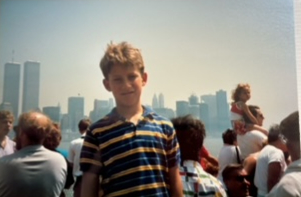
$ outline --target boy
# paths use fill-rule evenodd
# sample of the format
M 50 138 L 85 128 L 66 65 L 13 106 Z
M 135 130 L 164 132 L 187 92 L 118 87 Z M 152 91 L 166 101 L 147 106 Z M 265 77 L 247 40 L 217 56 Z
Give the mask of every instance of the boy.
M 99 177 L 101 177 L 100 193 L 107 196 L 182 196 L 182 186 L 178 168 L 179 158 L 179 148 L 174 130 L 170 121 L 159 116 L 149 109 L 141 105 L 141 95 L 142 89 L 147 81 L 147 75 L 144 71 L 144 64 L 140 51 L 126 42 L 118 44 L 109 44 L 105 54 L 100 63 L 101 70 L 104 76 L 103 84 L 108 91 L 112 92 L 115 99 L 116 105 L 112 112 L 102 119 L 92 125 L 86 135 L 81 154 L 81 169 L 83 173 L 82 188 L 81 197 L 92 197 L 97 196 L 99 183 Z
M 0 158 L 7 155 L 11 154 L 15 152 L 15 142 L 9 139 L 10 138 L 6 135 L 12 130 L 13 126 L 14 118 L 12 113 L 9 111 L 1 110 L 0 113 Z

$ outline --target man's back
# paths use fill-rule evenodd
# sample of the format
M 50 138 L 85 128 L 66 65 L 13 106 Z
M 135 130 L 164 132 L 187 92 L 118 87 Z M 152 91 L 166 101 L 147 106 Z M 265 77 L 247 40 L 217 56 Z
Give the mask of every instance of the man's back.
M 4 157 L 0 159 L 0 197 L 58 197 L 63 189 L 65 183 L 66 177 L 67 165 L 65 159 L 58 153 L 48 150 L 39 144 L 35 146 L 29 146 L 22 149 L 11 155 Z
M 301 189 L 300 185 L 301 175 L 301 159 L 300 159 L 296 161 L 295 161 L 289 165 L 283 176 L 277 185 L 272 189 L 268 195 L 268 197 L 281 197 L 283 196 L 288 197 L 292 197 L 301 196 Z
M 255 130 L 251 131 L 250 131 L 243 135 L 237 135 L 237 142 L 241 152 L 241 159 L 245 159 L 248 155 L 259 151 L 261 150 L 263 146 L 263 142 L 267 140 L 267 136 L 260 132 Z

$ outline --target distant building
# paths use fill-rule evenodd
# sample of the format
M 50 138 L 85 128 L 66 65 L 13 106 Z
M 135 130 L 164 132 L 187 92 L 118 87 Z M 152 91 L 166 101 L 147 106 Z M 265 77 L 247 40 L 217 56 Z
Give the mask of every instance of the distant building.
M 84 98 L 82 97 L 69 97 L 68 100 L 68 113 L 70 120 L 70 129 L 74 132 L 78 131 L 78 123 L 83 117 L 84 119 Z
M 62 114 L 61 120 L 60 122 L 60 126 L 63 133 L 65 133 L 69 131 L 70 131 L 71 126 L 70 122 L 70 118 L 68 114 Z
M 161 92 L 159 95 L 158 103 L 159 107 L 158 105 L 159 108 L 164 108 L 165 107 L 164 104 L 164 96 Z
M 213 133 L 218 132 L 218 128 L 217 113 L 217 108 L 216 95 L 208 94 L 210 95 L 202 95 L 201 98 L 201 103 L 204 103 L 208 105 L 209 113 L 209 123 L 208 130 Z
M 5 103 L 1 103 L 0 106 L 0 110 L 11 111 L 9 112 L 13 113 L 13 109 L 11 104 L 7 102 Z M 14 117 L 15 119 L 19 117 Z
M 189 99 L 189 105 L 198 105 L 199 103 L 198 97 L 194 94 L 193 94 L 189 97 L 188 101 Z
M 45 106 L 47 107 L 43 107 L 43 113 L 47 115 L 51 120 L 57 123 L 60 123 L 60 113 L 61 111 L 60 106 Z
M 154 94 L 152 101 L 152 108 L 154 109 L 159 108 L 159 104 L 158 99 L 156 94 Z
M 217 118 L 219 126 L 219 128 L 221 131 L 225 130 L 230 127 L 230 120 L 229 116 L 230 116 L 229 110 L 229 106 L 227 100 L 227 92 L 223 90 L 220 90 L 216 92 L 217 111 Z
M 113 107 L 112 106 L 112 99 L 106 100 L 99 100 L 95 99 L 94 102 L 94 107 L 92 111 L 91 111 L 89 116 L 92 122 L 95 122 L 107 115 L 111 111 Z
M 189 105 L 189 114 L 191 114 L 194 118 L 199 119 L 200 119 L 200 112 L 199 105 Z
M 15 118 L 15 122 L 17 122 L 17 119 L 19 114 L 19 110 L 20 90 L 20 73 L 21 65 L 18 63 L 6 63 L 4 69 L 4 77 L 3 96 L 3 103 L 10 103 L 11 105 L 12 111 Z
M 189 114 L 189 105 L 188 101 L 176 101 L 176 112 L 177 116 L 184 116 Z
M 208 104 L 204 103 L 200 103 L 199 105 L 200 115 L 200 119 L 205 125 L 206 131 L 209 131 L 210 129 L 209 112 L 209 108 Z
M 166 118 L 170 119 L 175 118 L 175 114 L 174 110 L 173 110 L 169 108 L 157 108 L 153 110 L 155 111 L 155 112 L 160 115 Z
M 31 110 L 35 110 L 39 108 L 39 104 L 40 80 L 40 63 L 38 62 L 30 61 L 26 61 L 24 64 L 23 86 L 22 110 L 22 113 L 27 112 Z

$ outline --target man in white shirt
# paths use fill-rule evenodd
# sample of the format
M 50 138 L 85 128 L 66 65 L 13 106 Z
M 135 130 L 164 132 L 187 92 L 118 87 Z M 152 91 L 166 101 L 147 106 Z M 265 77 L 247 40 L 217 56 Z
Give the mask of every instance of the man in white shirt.
M 249 130 L 243 135 L 237 135 L 237 143 L 240 149 L 241 153 L 241 159 L 243 160 L 248 156 L 253 153 L 260 151 L 263 147 L 263 143 L 265 143 L 267 139 L 267 136 L 261 132 L 256 130 Z M 255 106 L 249 105 L 249 109 L 252 114 L 257 120 L 259 126 L 262 126 L 263 124 L 264 117 L 259 107 Z M 246 123 L 250 122 L 247 117 L 244 116 Z
M 69 149 L 69 156 L 68 160 L 73 166 L 73 174 L 76 178 L 76 180 L 73 188 L 74 192 L 74 197 L 79 197 L 81 192 L 81 185 L 82 175 L 82 171 L 80 171 L 80 156 L 83 143 L 86 132 L 91 124 L 91 121 L 88 119 L 83 119 L 79 121 L 78 126 L 81 137 L 76 139 L 72 141 L 71 142 Z
M 279 181 L 283 173 L 286 169 L 286 164 L 283 152 L 287 150 L 286 144 L 281 133 L 280 134 L 280 129 L 279 125 L 273 125 L 269 131 L 268 139 L 268 143 L 260 152 L 257 161 L 255 172 L 254 184 L 258 188 L 257 197 L 264 197 Z
M 21 115 L 19 119 L 16 140 L 16 144 L 20 149 L 14 153 L 3 157 L 0 160 L 0 197 L 39 197 L 44 196 L 59 197 L 64 187 L 66 179 L 67 167 L 66 161 L 61 154 L 47 149 L 42 145 L 51 128 L 52 124 L 51 120 L 43 114 L 38 112 L 29 112 Z
M 298 110 L 284 119 L 280 124 L 280 128 L 281 132 L 286 139 L 287 148 L 292 160 L 292 162 L 288 167 L 278 184 L 274 186 L 274 187 L 266 197 L 292 197 L 301 196 L 301 189 L 300 185 L 301 175 L 301 167 L 300 148 L 300 144 L 299 115 Z

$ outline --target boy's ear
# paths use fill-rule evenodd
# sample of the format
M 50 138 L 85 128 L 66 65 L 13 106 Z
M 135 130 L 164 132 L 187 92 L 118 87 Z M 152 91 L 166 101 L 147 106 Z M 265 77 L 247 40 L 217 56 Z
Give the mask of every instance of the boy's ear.
M 147 73 L 145 71 L 142 75 L 142 85 L 144 86 L 146 84 L 148 77 Z
M 111 92 L 111 87 L 110 89 L 109 81 L 107 79 L 103 79 L 103 84 L 107 91 Z

